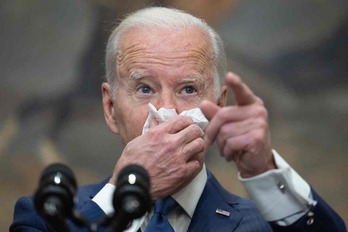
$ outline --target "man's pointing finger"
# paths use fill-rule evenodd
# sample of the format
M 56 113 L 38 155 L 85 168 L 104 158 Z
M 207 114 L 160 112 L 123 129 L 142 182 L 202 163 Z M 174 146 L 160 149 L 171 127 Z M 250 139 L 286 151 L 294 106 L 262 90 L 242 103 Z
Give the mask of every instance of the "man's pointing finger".
M 257 98 L 251 90 L 237 75 L 232 73 L 233 72 L 229 72 L 226 77 L 226 81 L 231 88 L 233 92 L 234 100 L 235 98 L 235 104 L 240 106 L 252 104 L 256 102 Z

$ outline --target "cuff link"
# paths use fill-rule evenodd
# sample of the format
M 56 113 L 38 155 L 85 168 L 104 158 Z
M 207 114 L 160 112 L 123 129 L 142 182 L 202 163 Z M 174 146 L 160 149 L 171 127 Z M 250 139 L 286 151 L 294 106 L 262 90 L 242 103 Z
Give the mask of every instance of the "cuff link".
M 314 213 L 311 211 L 309 211 L 307 215 L 308 219 L 307 220 L 307 225 L 312 225 L 314 222 Z
M 309 210 L 307 214 L 308 219 L 307 220 L 307 225 L 309 226 L 313 224 L 314 222 L 314 212 L 312 211 L 313 207 L 313 205 L 311 204 L 308 205 Z
M 278 186 L 279 190 L 283 193 L 285 193 L 286 189 L 286 186 L 280 182 L 279 181 Z

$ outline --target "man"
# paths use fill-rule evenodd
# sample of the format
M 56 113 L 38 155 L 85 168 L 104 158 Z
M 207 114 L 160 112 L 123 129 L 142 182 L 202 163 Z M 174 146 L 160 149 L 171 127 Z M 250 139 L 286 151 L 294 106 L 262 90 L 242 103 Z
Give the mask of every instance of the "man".
M 149 172 L 152 187 L 151 192 L 153 200 L 157 202 L 170 196 L 179 204 L 168 213 L 169 225 L 176 231 L 273 231 L 310 231 L 346 231 L 343 221 L 271 147 L 267 118 L 267 112 L 262 102 L 239 77 L 232 73 L 225 74 L 225 57 L 221 40 L 217 34 L 204 22 L 188 14 L 176 10 L 163 8 L 149 8 L 137 12 L 127 17 L 113 32 L 108 41 L 106 59 L 107 83 L 102 84 L 103 103 L 106 122 L 114 133 L 120 135 L 125 147 L 120 158 L 117 162 L 112 177 L 106 182 L 79 188 L 77 207 L 83 215 L 93 222 L 100 220 L 106 214 L 113 212 L 111 198 L 115 188 L 114 184 L 121 169 L 130 164 L 135 163 L 141 165 Z M 216 140 L 221 155 L 228 161 L 234 161 L 239 171 L 240 178 L 250 196 L 255 202 L 259 210 L 249 201 L 226 192 L 209 171 L 205 168 L 204 161 L 206 150 Z M 34 211 L 31 198 L 21 198 L 16 205 L 14 221 L 10 229 L 14 231 L 47 230 L 47 225 Z M 128 231 L 146 231 L 153 226 L 153 218 L 157 217 L 157 209 L 134 221 Z M 191 117 L 178 115 L 199 107 L 209 122 L 204 131 Z M 157 110 L 174 110 L 176 114 L 162 122 L 149 114 L 149 102 Z M 227 89 L 233 92 L 236 106 L 226 106 Z M 220 78 L 226 76 L 227 86 L 220 86 Z M 148 131 L 142 134 L 144 124 L 148 124 Z

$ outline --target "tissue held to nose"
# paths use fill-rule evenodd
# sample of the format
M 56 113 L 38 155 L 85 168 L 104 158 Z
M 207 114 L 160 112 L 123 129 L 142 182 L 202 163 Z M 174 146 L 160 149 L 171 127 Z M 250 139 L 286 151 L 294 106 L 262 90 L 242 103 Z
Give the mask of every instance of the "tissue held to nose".
M 148 104 L 149 108 L 149 114 L 145 122 L 142 133 L 143 134 L 147 132 L 150 126 L 150 122 L 154 117 L 158 123 L 162 123 L 177 115 L 176 110 L 174 109 L 169 109 L 161 108 L 158 110 L 150 103 Z M 184 111 L 180 113 L 180 115 L 185 116 L 191 117 L 194 122 L 204 131 L 208 124 L 209 123 L 202 112 L 199 108 L 195 108 L 193 109 Z

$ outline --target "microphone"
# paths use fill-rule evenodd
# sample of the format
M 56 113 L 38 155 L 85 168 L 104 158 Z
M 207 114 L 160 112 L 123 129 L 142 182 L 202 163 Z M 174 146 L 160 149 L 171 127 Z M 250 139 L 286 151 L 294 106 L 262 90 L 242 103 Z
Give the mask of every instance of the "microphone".
M 133 220 L 142 216 L 148 211 L 149 211 L 151 206 L 150 183 L 150 178 L 146 170 L 142 167 L 138 165 L 132 164 L 122 169 L 119 174 L 117 180 L 116 185 L 116 189 L 113 198 L 113 204 L 115 211 L 112 219 L 111 226 L 113 229 L 113 231 L 122 231 L 129 226 L 132 221 Z
M 56 163 L 47 167 L 43 172 L 40 178 L 39 185 L 38 189 L 34 195 L 34 205 L 36 210 L 55 230 L 60 231 L 70 231 L 65 222 L 65 218 L 70 218 L 73 216 L 74 198 L 76 192 L 77 186 L 75 178 L 73 172 L 66 166 L 62 164 Z

